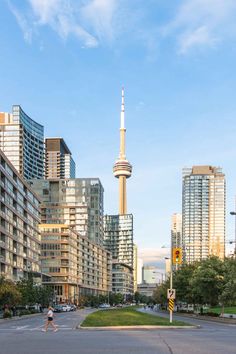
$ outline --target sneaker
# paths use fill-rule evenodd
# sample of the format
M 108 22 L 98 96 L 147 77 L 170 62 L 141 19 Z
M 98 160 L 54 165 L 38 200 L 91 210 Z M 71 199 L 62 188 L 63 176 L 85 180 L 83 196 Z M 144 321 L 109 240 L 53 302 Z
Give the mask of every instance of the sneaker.
M 44 332 L 46 332 L 46 330 L 44 329 L 41 330 Z
M 54 332 L 57 332 L 58 330 L 59 329 L 55 329 Z

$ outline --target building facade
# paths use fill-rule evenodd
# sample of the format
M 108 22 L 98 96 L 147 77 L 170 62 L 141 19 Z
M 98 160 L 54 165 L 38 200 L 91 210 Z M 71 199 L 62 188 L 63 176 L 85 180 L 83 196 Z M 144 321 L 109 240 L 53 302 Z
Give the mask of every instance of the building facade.
M 40 210 L 39 199 L 22 177 L 16 170 L 0 149 L 0 187 L 1 191 L 0 202 L 1 206 L 0 213 L 0 274 L 14 281 L 20 280 L 20 278 L 27 278 L 29 273 L 39 277 L 40 273 L 40 235 L 38 227 L 40 220 Z
M 1 112 L 0 115 L 0 148 L 4 153 L 19 173 L 27 180 L 34 178 L 44 178 L 44 127 L 33 120 L 25 113 L 19 105 L 14 105 L 12 109 L 12 114 Z
M 104 244 L 107 249 L 111 252 L 112 258 L 123 264 L 127 265 L 133 269 L 133 214 L 128 214 L 124 215 L 104 215 Z
M 134 293 L 137 292 L 138 276 L 138 249 L 137 245 L 134 244 L 133 247 L 133 277 L 134 289 Z
M 159 270 L 158 269 L 156 266 L 146 265 L 145 264 L 142 268 L 142 274 L 143 284 L 154 284 L 163 283 L 164 279 L 164 273 Z
M 46 138 L 45 141 L 45 179 L 58 179 L 75 178 L 75 163 L 72 157 L 71 152 L 65 142 L 62 138 Z
M 153 283 L 151 284 L 147 283 L 143 283 L 138 285 L 138 291 L 140 294 L 141 295 L 149 297 L 152 297 L 153 296 L 153 292 L 156 290 L 157 286 L 157 285 Z
M 195 166 L 183 170 L 182 217 L 183 226 L 182 227 L 183 236 L 182 234 L 184 260 L 188 262 L 198 261 L 213 255 L 223 259 L 225 255 L 225 198 L 225 176 L 222 172 L 222 168 L 209 166 Z
M 182 248 L 182 214 L 178 213 L 174 213 L 172 216 L 171 221 L 171 242 L 172 248 Z
M 112 289 L 114 292 L 123 294 L 126 297 L 134 293 L 133 266 L 133 253 L 134 249 L 133 240 L 133 218 L 132 214 L 128 214 L 124 215 L 104 215 L 104 244 L 105 248 L 111 252 L 112 258 Z
M 130 295 L 133 295 L 134 291 L 133 280 L 133 269 L 126 264 L 120 263 L 122 262 L 116 262 L 114 259 L 112 262 L 112 292 L 115 293 L 119 293 L 123 295 L 125 301 L 128 300 Z
M 50 276 L 50 281 L 49 286 L 53 287 L 56 302 L 73 303 L 79 303 L 81 295 L 107 295 L 110 290 L 111 284 L 111 255 L 103 248 L 92 242 L 75 231 L 71 229 L 68 225 L 58 224 L 40 224 L 42 242 L 41 243 L 41 252 L 42 272 Z
M 103 195 L 104 191 L 101 183 L 98 178 L 78 178 L 76 179 L 68 179 L 60 180 L 56 179 L 46 180 L 34 180 L 30 181 L 32 188 L 39 196 L 42 202 L 41 207 L 41 218 L 43 224 L 49 223 L 50 224 L 65 224 L 74 230 L 78 232 L 81 236 L 86 237 L 91 241 L 101 246 L 103 245 Z

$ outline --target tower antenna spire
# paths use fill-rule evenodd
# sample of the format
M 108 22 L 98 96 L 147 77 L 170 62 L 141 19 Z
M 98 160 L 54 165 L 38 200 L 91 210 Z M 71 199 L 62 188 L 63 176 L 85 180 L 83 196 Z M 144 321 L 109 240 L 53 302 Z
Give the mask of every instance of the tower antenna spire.
M 126 185 L 126 179 L 130 177 L 132 173 L 132 167 L 131 165 L 126 158 L 125 145 L 125 137 L 126 133 L 125 124 L 125 114 L 124 91 L 124 87 L 122 87 L 122 94 L 121 111 L 120 134 L 120 152 L 119 157 L 116 162 L 113 168 L 113 173 L 116 178 L 119 178 L 119 213 L 120 215 L 127 214 L 127 206 Z
M 121 111 L 121 124 L 120 128 L 123 129 L 125 128 L 125 109 L 124 94 L 124 87 L 122 87 L 122 96 Z

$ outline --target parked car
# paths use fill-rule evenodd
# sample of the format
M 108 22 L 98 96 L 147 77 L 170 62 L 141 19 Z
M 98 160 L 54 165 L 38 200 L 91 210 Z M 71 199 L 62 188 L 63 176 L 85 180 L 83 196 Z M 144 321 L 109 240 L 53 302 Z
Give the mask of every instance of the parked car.
M 63 304 L 62 306 L 62 310 L 63 312 L 67 312 L 71 311 L 71 306 L 66 304 Z
M 109 304 L 103 303 L 105 304 L 101 304 L 100 303 L 99 308 L 105 308 L 103 309 L 107 308 L 110 308 L 110 304 Z
M 73 303 L 72 305 L 68 305 L 71 307 L 70 311 L 76 311 L 77 309 L 77 308 Z
M 63 311 L 63 309 L 62 305 L 55 305 L 53 310 L 54 312 L 58 312 L 59 313 Z

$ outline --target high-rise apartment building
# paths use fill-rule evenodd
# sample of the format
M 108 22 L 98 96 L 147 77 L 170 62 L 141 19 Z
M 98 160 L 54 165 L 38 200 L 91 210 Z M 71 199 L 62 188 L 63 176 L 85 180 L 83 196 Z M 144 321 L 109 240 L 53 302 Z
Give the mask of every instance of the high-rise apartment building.
M 29 273 L 39 277 L 40 275 L 40 235 L 38 225 L 40 222 L 40 210 L 39 199 L 6 157 L 0 149 L 0 188 L 1 192 L 0 199 L 1 203 L 0 212 L 0 274 L 14 281 L 20 280 L 20 278 L 27 278 Z
M 52 287 L 56 302 L 75 303 L 79 303 L 81 295 L 106 295 L 110 291 L 111 277 L 111 257 L 110 253 L 87 238 L 82 236 L 67 225 L 57 224 L 40 224 L 41 236 L 41 252 L 42 272 L 50 276 L 50 281 L 49 286 Z
M 104 244 L 107 249 L 112 253 L 112 258 L 117 261 L 121 263 L 126 264 L 133 270 L 133 218 L 132 214 L 128 214 L 124 215 L 104 215 Z
M 172 248 L 182 248 L 182 214 L 178 213 L 174 213 L 172 216 L 171 221 L 171 242 Z
M 133 270 L 134 263 L 133 250 L 134 252 L 133 235 L 133 214 L 127 214 L 126 179 L 130 177 L 132 172 L 132 167 L 126 158 L 125 145 L 125 135 L 126 131 L 125 126 L 124 89 L 122 89 L 121 121 L 120 126 L 120 152 L 119 157 L 114 166 L 113 171 L 115 177 L 119 179 L 119 215 L 104 215 L 104 246 L 111 252 L 113 261 L 112 274 L 112 288 L 113 292 L 121 293 L 126 297 L 134 292 L 133 276 L 134 268 Z
M 27 180 L 34 178 L 44 178 L 44 130 L 43 126 L 37 123 L 26 114 L 19 105 L 14 105 L 12 109 L 12 114 L 3 112 L 0 113 L 0 148 L 4 153 L 19 173 Z
M 212 255 L 218 256 L 223 260 L 225 253 L 225 176 L 222 172 L 222 168 L 209 166 L 195 166 L 183 170 L 182 214 L 182 229 L 183 235 L 182 235 L 184 258 L 186 262 L 198 261 Z
M 45 157 L 46 157 L 45 162 L 45 179 L 58 179 L 75 178 L 75 163 L 73 159 L 70 151 L 63 138 L 45 138 L 45 150 L 46 148 Z
M 78 232 L 81 236 L 86 237 L 91 241 L 99 245 L 103 246 L 103 195 L 104 191 L 101 183 L 98 178 L 78 178 L 74 179 L 68 179 L 60 180 L 56 179 L 44 180 L 34 180 L 30 181 L 33 189 L 39 196 L 42 202 L 41 207 L 41 219 L 43 224 L 64 224 L 69 226 L 74 230 Z
M 133 247 L 133 277 L 134 289 L 134 293 L 137 292 L 138 278 L 138 249 L 137 245 L 134 244 Z

